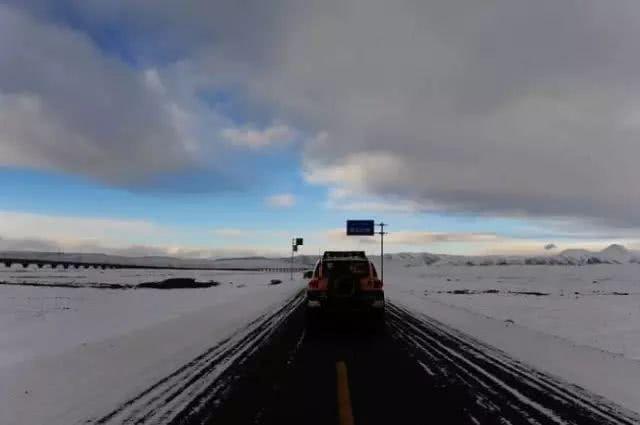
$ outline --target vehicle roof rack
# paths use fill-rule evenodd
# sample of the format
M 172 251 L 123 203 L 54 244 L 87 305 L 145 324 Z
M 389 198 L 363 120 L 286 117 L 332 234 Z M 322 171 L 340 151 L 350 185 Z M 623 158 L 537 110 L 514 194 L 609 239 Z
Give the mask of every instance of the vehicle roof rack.
M 360 259 L 365 260 L 367 259 L 366 255 L 364 251 L 325 251 L 323 255 L 323 259 Z

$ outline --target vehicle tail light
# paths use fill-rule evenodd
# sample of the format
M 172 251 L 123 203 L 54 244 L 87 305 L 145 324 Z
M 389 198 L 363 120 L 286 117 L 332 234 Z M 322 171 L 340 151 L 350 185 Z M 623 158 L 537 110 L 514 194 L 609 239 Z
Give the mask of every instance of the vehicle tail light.
M 318 289 L 319 287 L 319 279 L 315 278 L 311 280 L 310 279 L 308 286 L 309 288 L 314 289 Z
M 382 281 L 380 279 L 374 278 L 367 278 L 369 279 L 365 279 L 361 280 L 360 284 L 360 288 L 365 291 L 370 290 L 375 290 L 382 289 L 383 285 Z

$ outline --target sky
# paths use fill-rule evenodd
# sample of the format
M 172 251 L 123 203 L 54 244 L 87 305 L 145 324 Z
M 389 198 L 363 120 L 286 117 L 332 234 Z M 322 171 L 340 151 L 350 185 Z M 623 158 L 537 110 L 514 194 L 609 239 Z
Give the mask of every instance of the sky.
M 597 0 L 402 0 L 393 2 L 374 0 L 245 1 L 165 0 L 0 0 L 0 250 L 101 252 L 131 255 L 170 255 L 201 258 L 246 255 L 287 255 L 292 237 L 305 237 L 303 253 L 316 254 L 325 249 L 363 249 L 375 254 L 379 239 L 346 237 L 346 219 L 371 219 L 388 223 L 387 251 L 423 251 L 454 254 L 556 253 L 568 248 L 601 249 L 614 242 L 640 250 L 640 71 L 640 4 L 634 0 L 604 2 Z

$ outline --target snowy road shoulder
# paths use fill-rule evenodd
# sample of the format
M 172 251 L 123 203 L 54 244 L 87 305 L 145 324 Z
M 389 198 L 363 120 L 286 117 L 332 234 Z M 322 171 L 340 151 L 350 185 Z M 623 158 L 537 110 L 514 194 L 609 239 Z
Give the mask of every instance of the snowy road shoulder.
M 495 319 L 457 307 L 453 307 L 422 295 L 404 291 L 391 291 L 390 297 L 393 302 L 414 312 L 418 312 L 472 336 L 483 342 L 507 353 L 511 356 L 540 370 L 560 378 L 565 381 L 586 389 L 633 411 L 640 413 L 640 392 L 638 391 L 640 379 L 640 362 L 629 359 L 597 349 L 572 344 L 567 340 Z
M 90 421 L 97 424 L 146 423 L 182 423 L 193 415 L 197 415 L 206 405 L 209 400 L 216 399 L 218 394 L 228 390 L 226 382 L 219 377 L 236 362 L 256 351 L 261 347 L 303 301 L 303 292 L 299 292 L 294 297 L 286 302 L 277 310 L 259 317 L 237 332 L 217 344 L 167 376 L 160 379 L 150 387 L 145 389 L 133 398 L 124 402 L 118 407 L 99 419 Z
M 3 424 L 71 424 L 106 413 L 105 409 L 119 405 L 122 401 L 133 397 L 141 391 L 239 330 L 261 315 L 277 310 L 302 288 L 302 281 L 286 281 L 281 285 L 269 286 L 265 283 L 271 276 L 261 275 L 252 284 L 230 288 L 226 293 L 215 288 L 208 289 L 205 297 L 199 289 L 182 296 L 165 291 L 160 295 L 154 290 L 138 290 L 133 298 L 120 291 L 117 300 L 111 299 L 103 312 L 94 308 L 107 300 L 103 294 L 93 301 L 84 316 L 80 307 L 78 311 L 65 311 L 71 315 L 55 314 L 48 320 L 36 320 L 30 315 L 12 324 L 26 323 L 17 333 L 37 340 L 30 345 L 25 342 L 29 355 L 26 361 L 16 362 L 12 355 L 0 370 L 0 410 Z M 1 347 L 9 347 L 22 337 L 8 342 L 9 334 L 0 341 Z M 60 290 L 107 292 L 99 290 L 56 288 Z M 99 336 L 83 342 L 95 330 Z M 100 327 L 102 318 L 112 325 Z M 53 347 L 52 354 L 46 351 L 47 342 Z M 58 336 L 65 341 L 61 344 L 55 343 Z

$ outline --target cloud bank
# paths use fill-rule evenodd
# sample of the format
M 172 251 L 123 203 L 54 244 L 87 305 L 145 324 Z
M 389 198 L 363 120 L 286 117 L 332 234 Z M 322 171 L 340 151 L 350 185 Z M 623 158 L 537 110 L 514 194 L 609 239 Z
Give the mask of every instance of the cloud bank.
M 186 139 L 202 140 L 201 132 L 184 137 L 190 115 L 177 113 L 129 68 L 98 53 L 89 41 L 96 39 L 97 28 L 115 26 L 127 34 L 129 53 L 153 62 L 174 86 L 188 86 L 189 95 L 178 105 L 190 105 L 197 90 L 231 90 L 242 100 L 247 122 L 283 120 L 308 134 L 319 134 L 305 146 L 304 167 L 308 182 L 385 199 L 392 198 L 441 210 L 478 214 L 584 218 L 616 226 L 640 227 L 640 169 L 637 164 L 640 153 L 640 57 L 636 54 L 640 33 L 640 4 L 633 0 L 606 2 L 595 0 L 452 0 L 387 2 L 382 0 L 241 2 L 171 1 L 88 2 L 71 0 L 65 3 L 77 16 L 78 32 L 34 22 L 52 13 L 37 2 L 21 3 L 36 19 L 3 6 L 0 15 L 3 63 L 0 72 L 0 153 L 4 163 L 60 168 L 109 180 L 188 164 L 191 151 Z M 226 135 L 248 145 L 264 145 L 274 138 L 241 126 Z
M 179 111 L 146 83 L 144 75 L 121 62 L 103 55 L 86 36 L 67 28 L 39 21 L 8 6 L 0 5 L 0 100 L 0 166 L 29 167 L 68 172 L 83 175 L 113 184 L 122 184 L 150 174 L 176 170 L 192 162 Z
M 285 125 L 274 125 L 263 130 L 258 130 L 249 128 L 245 129 L 232 128 L 224 129 L 222 133 L 223 138 L 231 142 L 233 145 L 255 149 L 263 148 L 277 144 L 285 144 L 291 142 L 294 137 L 294 131 Z

